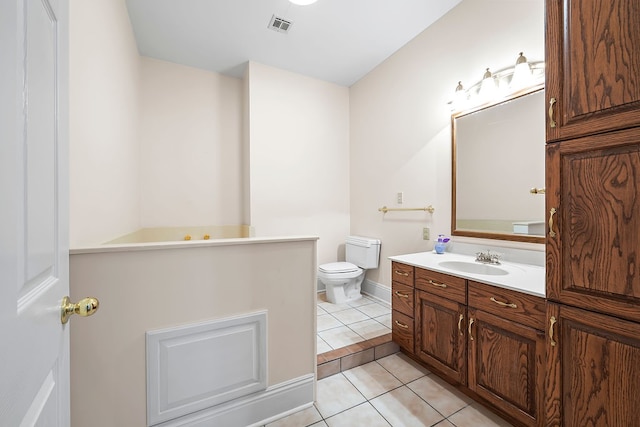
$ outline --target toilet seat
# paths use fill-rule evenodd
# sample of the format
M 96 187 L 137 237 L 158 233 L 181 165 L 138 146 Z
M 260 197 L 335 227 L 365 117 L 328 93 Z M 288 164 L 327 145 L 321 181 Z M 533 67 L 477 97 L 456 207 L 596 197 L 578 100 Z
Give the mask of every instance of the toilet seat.
M 331 263 L 323 264 L 319 266 L 319 271 L 323 273 L 331 274 L 346 273 L 356 272 L 360 270 L 360 268 L 354 264 L 347 262 L 335 262 Z

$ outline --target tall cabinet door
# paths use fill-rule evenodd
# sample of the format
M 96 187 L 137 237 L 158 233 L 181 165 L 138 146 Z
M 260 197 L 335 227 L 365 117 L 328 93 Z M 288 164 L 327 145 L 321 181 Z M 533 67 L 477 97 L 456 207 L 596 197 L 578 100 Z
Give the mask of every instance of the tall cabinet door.
M 547 253 L 547 299 L 604 313 L 640 322 L 640 216 L 640 128 L 580 138 L 547 145 L 547 204 L 548 216 Z
M 636 0 L 546 0 L 546 100 L 549 113 L 547 120 L 547 140 L 551 141 L 636 126 L 640 123 L 640 34 L 640 3 Z
M 564 305 L 548 303 L 549 332 L 547 336 L 546 399 L 546 417 L 545 426 L 579 427 L 590 426 L 640 426 L 640 380 L 640 324 L 594 313 Z

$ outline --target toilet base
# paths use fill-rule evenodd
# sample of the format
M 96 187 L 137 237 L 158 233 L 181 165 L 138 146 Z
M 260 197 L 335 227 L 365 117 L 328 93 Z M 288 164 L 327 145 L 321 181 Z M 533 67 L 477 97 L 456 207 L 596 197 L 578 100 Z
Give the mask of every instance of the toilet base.
M 348 284 L 336 285 L 326 284 L 326 296 L 328 301 L 334 304 L 343 304 L 355 301 L 361 299 L 362 297 L 360 286 L 358 286 L 355 284 Z

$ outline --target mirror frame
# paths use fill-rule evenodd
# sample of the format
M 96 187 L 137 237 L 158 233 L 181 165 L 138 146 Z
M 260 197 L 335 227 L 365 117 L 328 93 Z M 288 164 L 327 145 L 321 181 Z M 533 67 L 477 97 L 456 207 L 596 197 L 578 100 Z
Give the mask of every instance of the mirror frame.
M 525 235 L 471 230 L 458 230 L 456 227 L 456 198 L 457 172 L 456 161 L 457 157 L 456 136 L 456 119 L 463 116 L 492 107 L 533 93 L 544 89 L 544 83 L 528 88 L 493 102 L 483 104 L 476 107 L 452 113 L 451 118 L 452 161 L 452 182 L 451 215 L 451 235 L 469 237 L 500 240 L 535 243 L 544 244 L 546 240 L 546 232 L 544 236 Z M 542 141 L 541 149 L 544 150 L 546 141 Z M 543 211 L 543 218 L 546 216 Z

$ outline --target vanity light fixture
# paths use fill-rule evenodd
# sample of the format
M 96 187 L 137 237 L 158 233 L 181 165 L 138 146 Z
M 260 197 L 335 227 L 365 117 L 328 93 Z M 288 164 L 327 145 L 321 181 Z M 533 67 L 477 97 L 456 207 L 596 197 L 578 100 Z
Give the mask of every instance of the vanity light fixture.
M 452 111 L 462 111 L 471 108 L 479 107 L 485 104 L 490 104 L 532 88 L 544 86 L 544 73 L 545 65 L 544 61 L 534 62 L 529 62 L 521 51 L 514 65 L 492 73 L 487 67 L 482 79 L 466 90 L 459 81 L 455 91 L 454 99 L 449 102 Z
M 318 0 L 288 0 L 292 3 L 296 5 L 304 6 L 312 4 L 316 2 Z

